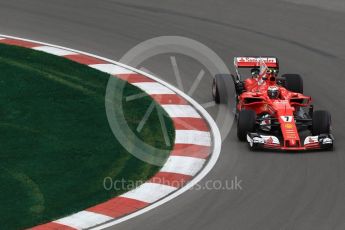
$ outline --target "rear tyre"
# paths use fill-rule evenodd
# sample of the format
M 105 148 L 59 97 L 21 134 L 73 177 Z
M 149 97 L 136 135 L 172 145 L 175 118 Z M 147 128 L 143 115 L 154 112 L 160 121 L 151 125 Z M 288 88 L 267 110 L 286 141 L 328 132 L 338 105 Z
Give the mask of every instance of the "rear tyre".
M 214 100 L 216 104 L 220 104 L 220 101 L 219 90 L 217 86 L 216 80 L 214 77 L 212 85 L 212 95 Z
M 303 94 L 303 80 L 301 76 L 297 74 L 285 74 L 281 77 L 285 79 L 285 83 L 284 85 L 286 89 L 292 92 L 299 93 Z
M 237 136 L 240 141 L 244 141 L 248 138 L 247 137 L 248 132 L 253 132 L 255 131 L 256 119 L 256 113 L 252 110 L 241 110 L 238 115 L 237 128 Z
M 227 74 L 216 74 L 214 80 L 213 78 L 212 90 L 212 94 L 213 98 L 217 105 L 218 104 L 225 104 L 229 101 L 231 96 L 230 92 L 231 76 Z
M 329 112 L 327 111 L 319 110 L 321 111 L 315 111 L 313 112 L 312 125 L 312 134 L 315 136 L 317 136 L 321 134 L 328 134 L 330 133 L 331 125 L 331 116 Z

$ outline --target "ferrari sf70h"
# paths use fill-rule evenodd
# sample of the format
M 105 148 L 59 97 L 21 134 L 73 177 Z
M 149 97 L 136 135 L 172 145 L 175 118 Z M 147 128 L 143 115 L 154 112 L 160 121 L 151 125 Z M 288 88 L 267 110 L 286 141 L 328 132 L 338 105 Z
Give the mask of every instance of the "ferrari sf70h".
M 235 86 L 236 102 L 237 136 L 240 141 L 247 141 L 251 149 L 268 149 L 291 150 L 297 151 L 319 149 L 332 149 L 333 145 L 334 139 L 331 133 L 331 116 L 329 112 L 324 110 L 320 110 L 314 111 L 311 97 L 303 94 L 303 81 L 300 75 L 296 74 L 284 74 L 278 78 L 279 68 L 279 63 L 277 58 L 273 57 L 234 57 L 234 64 L 236 71 L 236 75 L 231 75 L 219 74 L 215 76 L 212 88 L 212 94 L 216 103 L 226 103 L 230 99 L 229 86 L 228 81 L 233 81 Z M 248 69 L 249 78 L 242 80 L 239 69 Z

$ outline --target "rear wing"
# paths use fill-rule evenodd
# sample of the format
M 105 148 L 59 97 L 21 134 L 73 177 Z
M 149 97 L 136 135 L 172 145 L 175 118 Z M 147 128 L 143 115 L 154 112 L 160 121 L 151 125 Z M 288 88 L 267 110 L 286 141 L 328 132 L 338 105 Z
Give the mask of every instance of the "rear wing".
M 234 60 L 234 64 L 236 68 L 258 68 L 261 66 L 262 62 L 269 68 L 274 68 L 279 69 L 279 62 L 277 58 L 275 57 L 235 57 Z

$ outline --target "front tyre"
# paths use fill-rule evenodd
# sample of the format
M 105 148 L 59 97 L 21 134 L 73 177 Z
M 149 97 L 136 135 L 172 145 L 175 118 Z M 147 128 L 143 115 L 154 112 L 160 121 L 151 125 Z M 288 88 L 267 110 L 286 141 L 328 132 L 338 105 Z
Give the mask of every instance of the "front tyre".
M 331 129 L 331 116 L 329 112 L 328 111 L 318 110 L 320 111 L 315 111 L 313 112 L 312 125 L 312 129 L 311 131 L 314 136 L 317 136 L 323 134 L 329 134 Z
M 252 110 L 241 110 L 239 113 L 238 117 L 237 126 L 237 136 L 240 141 L 246 141 L 247 137 L 247 135 L 249 132 L 253 132 L 255 131 L 256 119 L 256 113 Z

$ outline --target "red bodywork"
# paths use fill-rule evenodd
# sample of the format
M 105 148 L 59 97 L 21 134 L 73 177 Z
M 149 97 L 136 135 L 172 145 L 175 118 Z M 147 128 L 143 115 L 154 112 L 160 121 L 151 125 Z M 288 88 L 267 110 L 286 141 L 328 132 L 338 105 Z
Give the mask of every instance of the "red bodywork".
M 286 79 L 281 78 L 277 81 L 277 75 L 279 68 L 279 63 L 277 57 L 235 57 L 234 60 L 237 76 L 233 75 L 233 79 L 235 83 L 236 93 L 238 98 L 237 111 L 248 110 L 253 110 L 257 114 L 255 129 L 261 133 L 249 132 L 246 139 L 252 148 L 264 148 L 284 150 L 293 150 L 327 149 L 332 148 L 334 139 L 332 135 L 328 133 L 315 136 L 307 136 L 302 140 L 300 135 L 302 130 L 310 130 L 313 125 L 312 121 L 313 107 L 311 104 L 311 97 L 298 93 L 289 91 L 282 85 L 286 85 Z M 238 69 L 241 68 L 252 68 L 251 73 L 253 77 L 242 81 Z M 271 99 L 268 95 L 268 88 L 272 86 L 278 87 L 280 93 L 278 99 Z M 309 111 L 307 114 L 304 107 L 309 107 Z
M 265 142 L 264 147 L 269 148 L 287 150 L 297 150 L 316 149 L 320 146 L 318 142 L 306 144 L 308 145 L 303 146 L 294 118 L 294 113 L 298 107 L 308 107 L 311 103 L 311 97 L 298 93 L 291 92 L 281 86 L 277 85 L 276 81 L 270 81 L 270 79 L 263 81 L 259 85 L 260 79 L 245 79 L 245 90 L 239 97 L 238 110 L 247 109 L 253 110 L 258 114 L 268 114 L 272 117 L 276 118 L 280 125 L 284 143 L 276 144 L 269 140 Z M 270 99 L 267 94 L 267 90 L 269 86 L 275 86 L 279 87 L 280 95 L 278 99 Z

